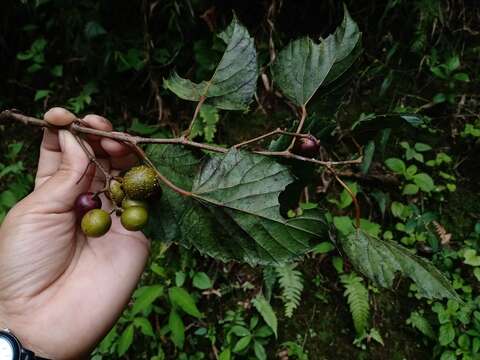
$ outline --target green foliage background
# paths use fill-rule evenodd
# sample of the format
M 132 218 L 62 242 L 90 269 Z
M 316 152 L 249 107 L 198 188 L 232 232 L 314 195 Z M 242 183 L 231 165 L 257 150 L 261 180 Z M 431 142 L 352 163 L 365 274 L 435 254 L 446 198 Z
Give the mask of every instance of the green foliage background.
M 480 254 L 480 196 L 477 186 L 479 179 L 480 99 L 480 7 L 475 0 L 408 0 L 345 1 L 362 34 L 363 54 L 353 70 L 338 83 L 312 99 L 308 129 L 320 138 L 328 155 L 344 159 L 355 156 L 359 146 L 364 147 L 366 161 L 360 167 L 342 172 L 362 204 L 363 225 L 368 233 L 403 244 L 417 254 L 430 258 L 447 275 L 464 302 L 425 300 L 415 286 L 404 280 L 394 281 L 395 292 L 379 289 L 357 275 L 348 260 L 341 260 L 342 249 L 324 239 L 309 256 L 295 266 L 280 268 L 262 268 L 201 258 L 195 251 L 154 241 L 152 256 L 139 289 L 121 320 L 93 354 L 95 359 L 230 359 L 297 358 L 424 359 L 432 356 L 443 359 L 475 359 L 480 357 Z M 170 136 L 187 127 L 195 104 L 180 100 L 162 86 L 163 79 L 174 71 L 197 82 L 210 77 L 226 46 L 215 35 L 231 21 L 233 11 L 255 39 L 261 72 L 265 70 L 272 54 L 300 36 L 325 37 L 337 27 L 343 16 L 341 2 L 312 0 L 220 1 L 208 0 L 120 1 L 6 0 L 0 6 L 0 109 L 16 108 L 29 115 L 41 116 L 51 106 L 64 106 L 81 115 L 93 112 L 109 117 L 117 129 L 148 136 Z M 193 133 L 208 142 L 231 144 L 292 122 L 292 113 L 282 100 L 264 88 L 261 83 L 250 114 L 215 112 L 208 108 L 200 115 L 201 125 Z M 0 124 L 0 218 L 31 189 L 40 138 L 38 131 L 17 124 Z M 297 212 L 318 204 L 329 212 L 332 228 L 344 230 L 353 215 L 351 199 L 340 187 L 331 184 L 324 194 L 324 173 L 303 168 L 298 172 L 309 186 L 311 197 Z M 333 242 L 338 245 L 341 239 L 331 231 Z

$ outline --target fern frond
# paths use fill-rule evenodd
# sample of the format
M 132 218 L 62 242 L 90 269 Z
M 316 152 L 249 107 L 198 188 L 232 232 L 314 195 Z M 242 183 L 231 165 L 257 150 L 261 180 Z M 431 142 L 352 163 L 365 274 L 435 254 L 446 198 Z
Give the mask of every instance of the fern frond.
M 284 303 L 285 311 L 285 316 L 290 318 L 293 314 L 294 310 L 299 306 L 302 292 L 303 290 L 303 274 L 299 271 L 295 269 L 296 264 L 287 264 L 283 265 L 279 265 L 275 267 L 277 273 L 280 286 L 282 289 L 282 298 Z
M 410 316 L 407 320 L 407 324 L 410 325 L 418 330 L 423 334 L 429 338 L 431 339 L 435 339 L 435 333 L 433 329 L 428 321 L 421 313 L 417 311 L 413 311 L 410 315 Z
M 368 289 L 365 286 L 361 277 L 354 273 L 351 273 L 340 276 L 340 280 L 345 288 L 344 296 L 346 296 L 348 302 L 354 325 L 357 334 L 361 335 L 367 330 L 370 313 L 370 309 Z

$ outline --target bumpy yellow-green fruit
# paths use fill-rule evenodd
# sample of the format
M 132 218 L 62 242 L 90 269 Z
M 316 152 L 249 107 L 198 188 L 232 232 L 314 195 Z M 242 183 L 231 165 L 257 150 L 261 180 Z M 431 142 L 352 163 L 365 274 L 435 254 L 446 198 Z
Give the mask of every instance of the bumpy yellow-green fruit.
M 143 200 L 161 191 L 159 180 L 155 171 L 149 166 L 142 165 L 134 167 L 127 172 L 124 176 L 122 185 L 124 190 L 126 194 L 130 199 L 137 200 Z
M 126 209 L 123 212 L 120 219 L 122 224 L 124 228 L 130 231 L 136 231 L 140 230 L 147 224 L 148 220 L 148 212 L 146 208 L 138 206 L 134 206 Z
M 146 201 L 142 200 L 134 200 L 127 197 L 125 197 L 122 202 L 122 204 L 121 204 L 123 209 L 126 209 L 130 207 L 136 207 L 134 206 L 141 207 L 148 209 L 148 204 Z
M 108 196 L 115 204 L 120 205 L 125 197 L 125 193 L 123 189 L 122 184 L 120 181 L 114 179 L 113 181 L 112 179 L 109 185 L 109 190 L 107 193 Z
M 102 236 L 108 232 L 110 228 L 112 223 L 110 215 L 106 211 L 99 209 L 93 209 L 86 213 L 83 217 L 81 223 L 81 228 L 84 234 L 90 237 L 98 237 Z

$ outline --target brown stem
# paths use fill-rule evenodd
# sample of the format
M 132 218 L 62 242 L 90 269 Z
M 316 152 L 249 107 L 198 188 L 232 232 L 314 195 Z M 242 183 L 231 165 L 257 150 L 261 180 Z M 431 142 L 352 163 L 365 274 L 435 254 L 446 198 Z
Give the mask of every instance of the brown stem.
M 346 183 L 341 180 L 337 174 L 334 169 L 329 166 L 326 166 L 328 170 L 332 173 L 335 178 L 349 194 L 351 197 L 355 207 L 355 226 L 357 229 L 360 228 L 360 223 L 361 211 L 359 203 L 356 196 Z
M 259 141 L 265 138 L 280 134 L 296 137 L 307 137 L 310 135 L 306 134 L 302 134 L 290 132 L 284 130 L 279 128 L 276 129 L 263 135 L 262 135 L 245 141 L 237 144 L 232 147 L 239 148 L 245 146 L 245 145 Z
M 293 154 L 287 150 L 285 151 L 276 152 L 274 151 L 255 151 L 255 153 L 266 156 L 283 157 L 281 158 L 293 159 L 306 162 L 310 162 L 316 164 L 327 167 L 332 166 L 344 165 L 353 164 L 361 164 L 363 160 L 362 161 L 362 157 L 353 160 L 339 161 L 323 161 L 312 158 L 308 158 L 300 156 L 301 155 Z
M 171 181 L 162 174 L 160 172 L 148 157 L 145 153 L 142 148 L 135 144 L 130 145 L 141 159 L 149 166 L 155 171 L 158 177 L 163 183 L 174 191 L 183 196 L 192 196 L 192 193 L 181 188 L 172 183 Z
M 202 106 L 206 99 L 206 97 L 205 96 L 201 96 L 199 102 L 198 102 L 193 115 L 192 119 L 188 128 L 184 136 L 187 140 L 189 137 L 195 121 L 199 113 Z
M 104 167 L 88 149 L 81 138 L 77 134 L 73 133 L 74 136 L 76 140 L 83 150 L 85 154 L 86 154 L 90 161 L 90 163 L 94 163 L 99 170 L 101 171 L 105 178 L 106 184 L 110 183 L 109 182 L 113 177 Z
M 75 122 L 65 128 L 73 132 L 94 135 L 113 139 L 127 144 L 136 145 L 144 143 L 161 144 L 177 144 L 204 150 L 221 153 L 227 153 L 228 149 L 222 147 L 200 143 L 189 140 L 184 137 L 172 138 L 148 138 L 136 136 L 121 132 L 112 132 L 99 130 L 86 127 Z M 254 153 L 266 156 L 270 156 L 279 157 L 314 163 L 323 166 L 330 166 L 354 164 L 360 164 L 362 161 L 362 157 L 353 160 L 341 161 L 323 161 L 311 158 L 307 158 L 285 151 L 276 152 L 268 151 L 254 151 Z M 42 120 L 31 117 L 10 110 L 6 110 L 0 113 L 0 121 L 12 119 L 28 125 L 51 128 L 59 128 Z M 290 133 L 294 136 L 304 136 L 304 134 Z
M 300 121 L 296 131 L 297 134 L 300 134 L 302 131 L 307 114 L 307 113 L 305 105 L 302 105 L 300 108 Z M 293 139 L 290 145 L 287 150 L 291 150 L 293 147 L 295 143 L 295 139 Z

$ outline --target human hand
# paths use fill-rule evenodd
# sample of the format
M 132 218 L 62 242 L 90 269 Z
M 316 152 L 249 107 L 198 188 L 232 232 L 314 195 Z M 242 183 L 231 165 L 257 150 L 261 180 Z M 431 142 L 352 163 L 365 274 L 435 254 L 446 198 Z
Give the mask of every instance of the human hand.
M 88 354 L 113 325 L 126 305 L 143 271 L 149 251 L 149 242 L 141 232 L 129 232 L 122 227 L 117 217 L 113 216 L 111 230 L 101 238 L 88 238 L 80 231 L 73 207 L 74 201 L 80 193 L 101 190 L 104 186 L 104 176 L 89 165 L 89 160 L 77 141 L 69 131 L 45 129 L 40 156 L 34 191 L 10 211 L 0 229 L 0 327 L 7 327 L 18 337 L 24 346 L 40 356 L 55 359 L 77 359 Z M 86 145 L 97 157 L 107 170 L 116 173 L 133 165 L 136 159 L 126 146 L 110 139 L 91 138 Z M 64 109 L 54 108 L 45 114 L 45 120 L 54 123 L 70 123 L 76 117 Z M 100 116 L 88 115 L 83 120 L 89 127 L 107 131 L 112 131 L 112 124 Z M 102 195 L 103 208 L 110 211 L 111 203 Z

